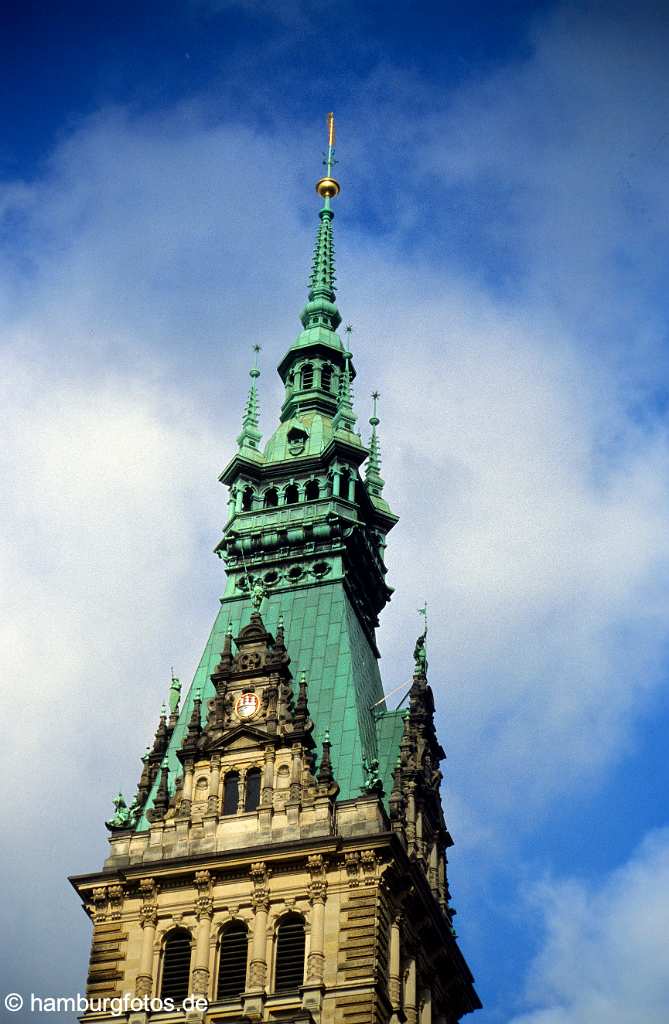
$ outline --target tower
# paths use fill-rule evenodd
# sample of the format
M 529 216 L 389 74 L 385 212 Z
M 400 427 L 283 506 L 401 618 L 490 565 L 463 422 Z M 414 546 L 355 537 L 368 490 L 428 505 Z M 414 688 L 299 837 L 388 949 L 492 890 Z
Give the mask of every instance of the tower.
M 278 426 L 263 448 L 259 429 L 256 357 L 236 452 L 220 476 L 229 493 L 228 520 L 215 551 L 225 564 L 227 583 L 218 614 L 189 691 L 180 707 L 180 683 L 173 677 L 152 744 L 144 755 L 137 793 L 129 806 L 119 793 L 109 822 L 110 853 L 101 871 L 70 879 L 94 925 L 84 1020 L 108 1021 L 121 1004 L 132 1024 L 159 1021 L 363 1024 L 452 1024 L 480 1005 L 470 972 L 456 942 L 446 871 L 450 840 L 440 798 L 442 750 L 435 731 L 433 695 L 427 679 L 426 626 L 416 642 L 406 709 L 386 708 L 375 637 L 379 614 L 390 598 L 384 558 L 387 535 L 397 521 L 384 496 L 376 399 L 368 447 L 357 432 L 352 390 L 355 377 L 348 326 L 342 341 L 336 297 L 332 202 L 341 189 L 334 177 L 334 118 L 329 114 L 326 172 L 315 187 L 322 200 L 302 329 L 277 368 L 286 390 Z

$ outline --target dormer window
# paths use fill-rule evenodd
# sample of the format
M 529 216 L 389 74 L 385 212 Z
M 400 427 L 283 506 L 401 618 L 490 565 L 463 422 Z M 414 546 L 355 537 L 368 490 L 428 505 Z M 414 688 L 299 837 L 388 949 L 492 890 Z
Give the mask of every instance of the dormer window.
M 298 426 L 292 426 L 287 433 L 288 450 L 291 455 L 295 456 L 300 454 L 305 450 L 308 434 L 306 430 Z

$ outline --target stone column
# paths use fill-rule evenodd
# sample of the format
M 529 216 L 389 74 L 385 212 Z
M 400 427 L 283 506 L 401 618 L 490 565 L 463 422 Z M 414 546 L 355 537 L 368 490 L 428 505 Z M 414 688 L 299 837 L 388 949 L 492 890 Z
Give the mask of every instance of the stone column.
M 407 1024 L 418 1024 L 417 1009 L 416 961 L 413 955 L 408 961 L 405 973 L 404 986 L 404 1010 Z
M 214 754 L 211 759 L 211 763 L 209 781 L 209 787 L 207 805 L 207 814 L 218 814 L 219 806 L 219 798 L 221 759 L 219 754 Z
M 272 745 L 265 748 L 265 757 L 261 801 L 261 806 L 266 807 L 271 807 L 273 800 L 274 777 L 275 765 L 275 749 Z
M 389 958 L 389 996 L 392 1008 L 395 1013 L 399 1012 L 401 1004 L 401 914 L 395 914 L 391 922 Z
M 209 965 L 211 926 L 213 911 L 213 900 L 211 894 L 211 876 L 209 871 L 203 870 L 195 873 L 195 884 L 198 894 L 196 901 L 196 914 L 198 922 L 192 984 L 193 994 L 208 997 L 209 991 L 209 978 L 210 974 Z
M 355 499 L 356 477 L 353 471 L 351 471 L 348 482 L 348 500 L 353 503 Z
M 189 817 L 192 804 L 192 799 L 194 775 L 194 762 L 189 759 L 184 763 L 184 774 L 181 800 L 178 813 L 178 817 Z
M 324 979 L 325 953 L 325 909 L 327 889 L 325 862 L 322 855 L 313 855 L 308 858 L 307 866 L 311 879 L 307 891 L 311 907 L 310 934 L 309 951 L 307 961 L 306 979 L 303 989 L 303 1007 L 320 1019 L 320 1013 L 323 996 L 325 990 Z
M 434 841 L 431 846 L 429 858 L 429 872 L 428 870 L 429 883 L 433 893 L 437 896 L 439 891 L 438 876 L 439 850 L 437 841 Z
M 428 988 L 424 988 L 421 995 L 420 1016 L 420 1024 L 432 1024 L 432 1005 L 431 990 Z
M 313 855 L 308 858 L 307 868 L 310 874 L 311 878 L 307 891 L 312 910 L 311 916 L 310 947 L 307 964 L 307 982 L 314 982 L 322 983 L 324 975 L 325 947 L 325 907 L 327 888 L 324 858 L 320 855 Z
M 332 468 L 332 493 L 333 497 L 338 497 L 340 494 L 341 472 L 341 468 L 335 464 Z
M 293 801 L 299 800 L 301 796 L 301 777 L 302 773 L 301 752 L 300 744 L 294 744 L 292 750 L 292 760 L 290 790 L 290 800 Z
M 264 990 L 266 982 L 267 969 L 266 956 L 267 934 L 267 924 L 270 904 L 268 883 L 269 877 L 264 861 L 252 864 L 250 872 L 254 885 L 252 904 L 255 913 L 252 940 L 252 947 L 250 969 L 250 989 L 255 990 Z
M 143 903 L 140 909 L 140 920 L 142 928 L 142 944 L 139 970 L 136 981 L 135 994 L 140 997 L 152 995 L 153 985 L 153 949 L 158 918 L 157 909 L 157 888 L 153 879 L 145 878 L 140 881 L 139 889 L 143 899 Z

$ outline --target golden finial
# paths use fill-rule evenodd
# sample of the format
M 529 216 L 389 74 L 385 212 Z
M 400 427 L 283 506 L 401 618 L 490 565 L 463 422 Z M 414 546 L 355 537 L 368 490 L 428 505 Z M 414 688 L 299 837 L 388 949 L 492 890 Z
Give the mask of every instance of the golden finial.
M 335 162 L 334 156 L 335 138 L 335 122 L 333 112 L 329 112 L 327 116 L 327 138 L 328 148 L 326 158 L 324 161 L 326 168 L 326 175 L 320 179 L 316 184 L 316 190 L 325 201 L 327 206 L 330 199 L 336 196 L 340 191 L 340 185 L 332 175 L 332 169 Z

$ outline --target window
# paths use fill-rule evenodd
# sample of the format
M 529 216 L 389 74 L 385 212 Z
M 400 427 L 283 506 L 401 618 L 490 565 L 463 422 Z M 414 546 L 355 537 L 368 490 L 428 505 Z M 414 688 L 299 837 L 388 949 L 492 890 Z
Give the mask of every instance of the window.
M 239 802 L 239 776 L 238 772 L 228 772 L 225 777 L 224 784 L 223 809 L 223 815 L 233 815 L 237 813 Z
M 254 768 L 249 770 L 246 775 L 245 803 L 244 806 L 245 811 L 253 811 L 259 806 L 261 789 L 261 769 Z
M 323 390 L 330 391 L 332 382 L 332 367 L 326 363 L 321 370 L 321 386 Z
M 179 1004 L 189 995 L 190 979 L 191 945 L 191 933 L 185 928 L 175 928 L 167 934 L 164 944 L 162 978 L 160 996 L 162 1000 L 171 999 L 175 1004 Z
M 319 498 L 320 489 L 319 486 L 319 482 L 316 480 L 311 480 L 306 484 L 305 493 L 306 500 L 315 500 Z
M 295 484 L 291 484 L 286 488 L 285 493 L 285 504 L 291 504 L 299 502 L 299 494 L 297 486 Z
M 242 497 L 242 511 L 248 511 L 252 510 L 253 504 L 254 493 L 252 487 L 247 487 L 244 491 Z
M 313 387 L 314 371 L 312 364 L 308 363 L 302 367 L 301 374 L 301 386 L 302 390 L 308 390 Z
M 264 499 L 264 508 L 272 508 L 278 506 L 278 496 L 277 492 L 275 488 L 270 488 L 265 492 Z
M 248 954 L 248 935 L 246 926 L 242 922 L 234 921 L 225 927 L 222 933 L 220 945 L 219 968 L 217 987 L 217 999 L 237 998 L 246 987 L 247 958 Z
M 278 926 L 276 950 L 275 987 L 276 992 L 298 989 L 303 984 L 304 970 L 305 936 L 304 922 L 301 916 L 297 914 L 289 914 L 282 919 Z

